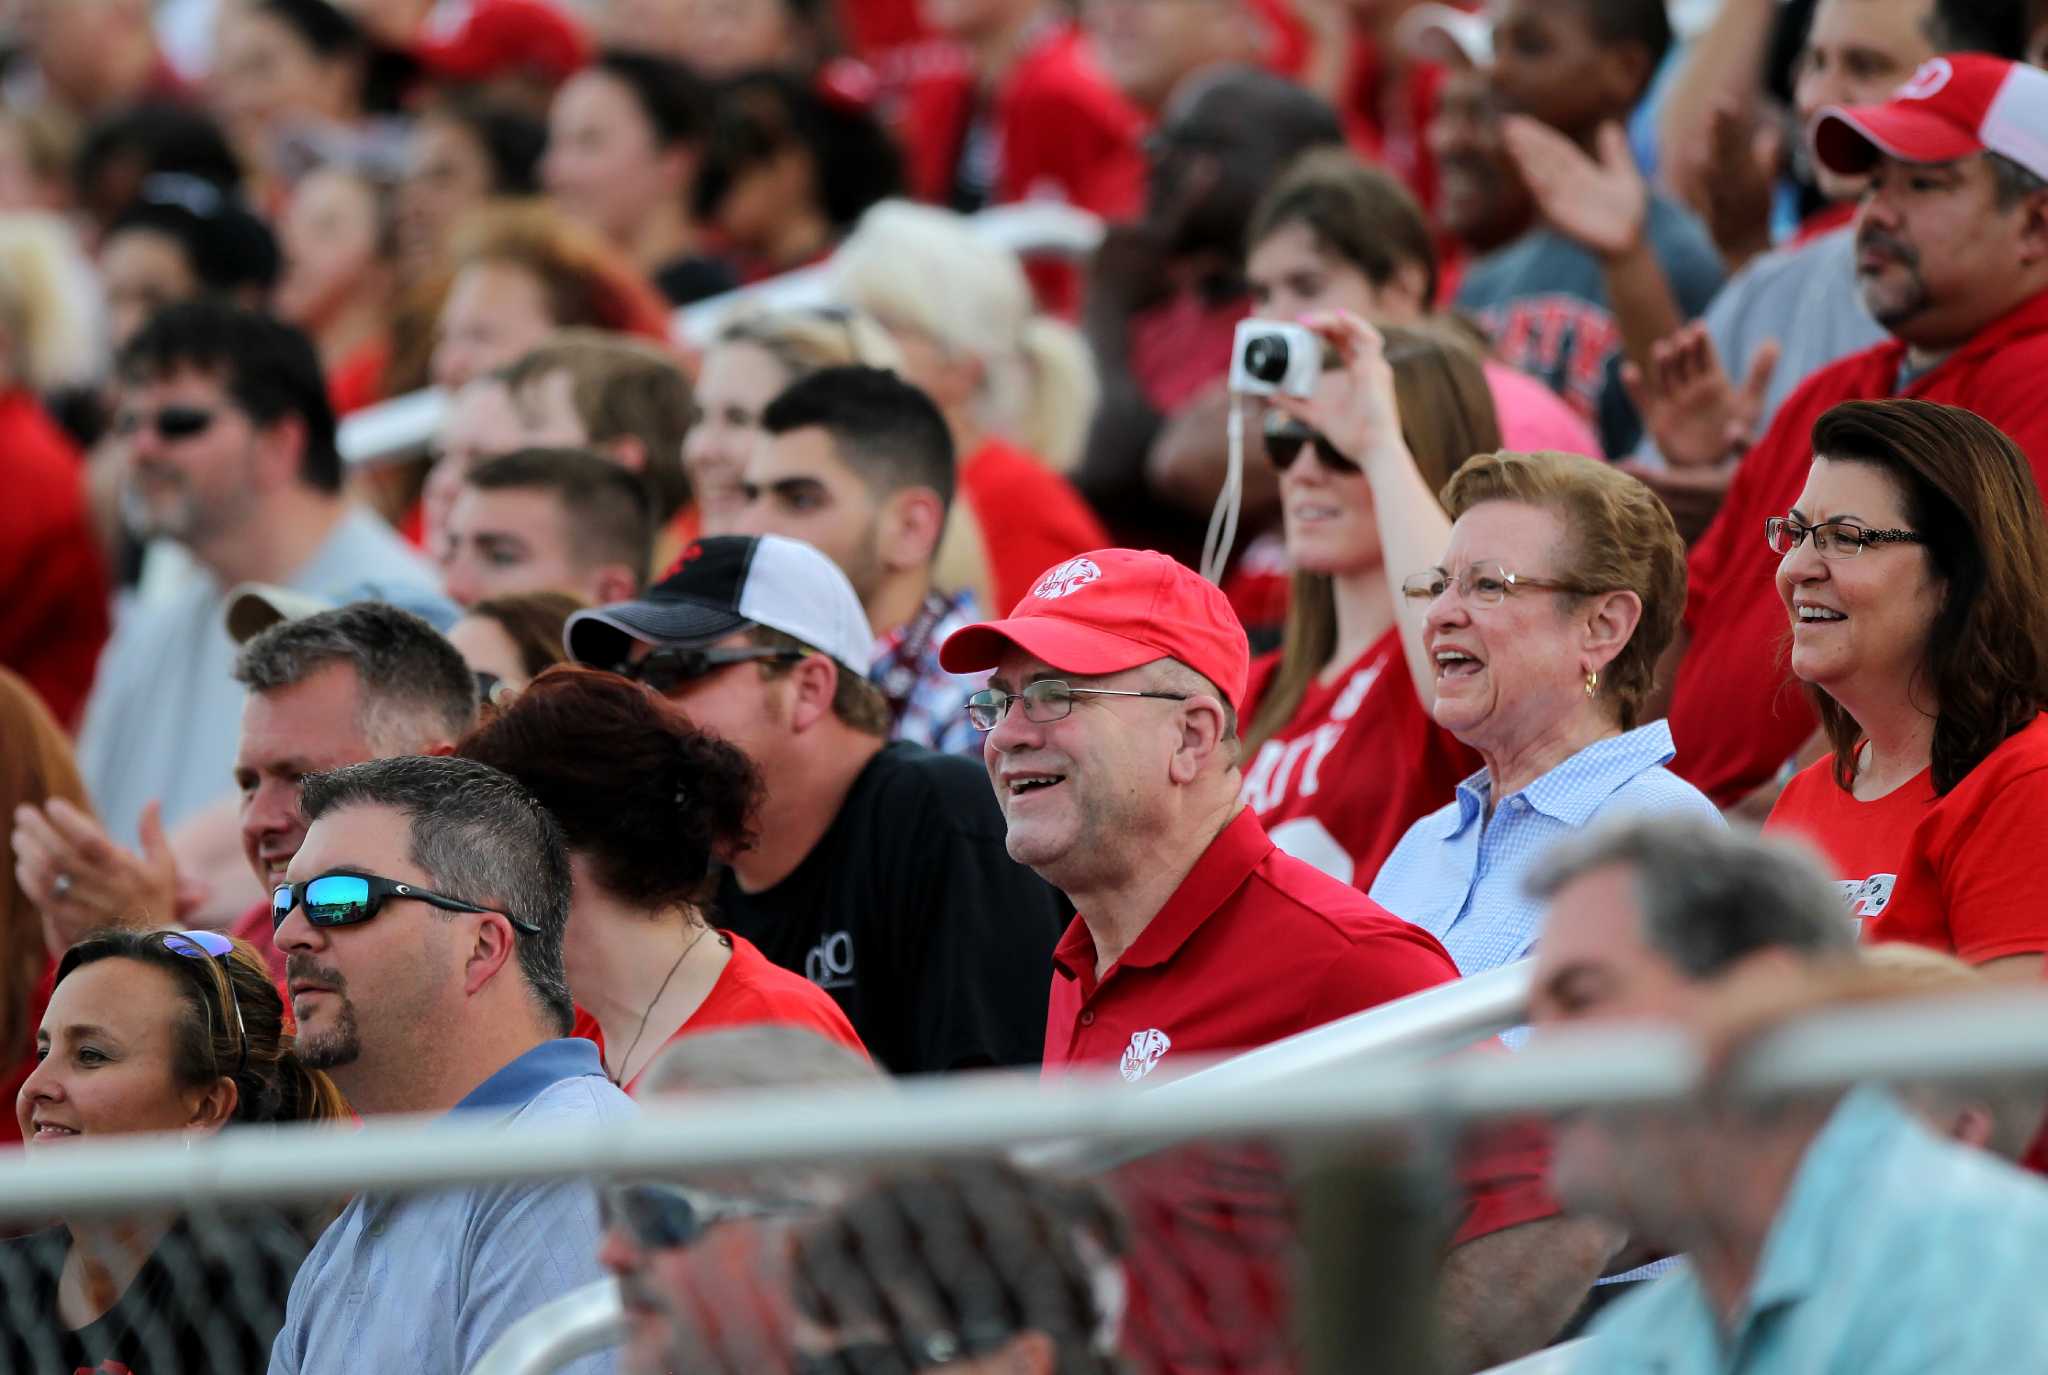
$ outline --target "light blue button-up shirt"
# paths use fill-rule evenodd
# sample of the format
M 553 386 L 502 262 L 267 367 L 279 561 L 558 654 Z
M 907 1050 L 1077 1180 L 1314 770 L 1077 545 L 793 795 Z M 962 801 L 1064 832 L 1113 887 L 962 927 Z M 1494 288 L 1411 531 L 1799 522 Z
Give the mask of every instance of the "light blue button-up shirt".
M 2040 1287 L 2041 1261 L 2048 1253 L 2048 1184 L 1982 1152 L 1935 1137 L 1882 1089 L 1864 1087 L 1847 1094 L 1806 1152 L 1769 1233 L 1742 1311 L 1725 1333 L 1696 1275 L 1684 1268 L 1614 1304 L 1594 1321 L 1590 1351 L 1574 1371 L 1623 1375 L 2008 1375 L 2048 1369 L 2048 1306 Z
M 513 1322 L 545 1303 L 604 1276 L 596 1258 L 602 1230 L 594 1190 L 584 1182 L 501 1185 L 399 1198 L 357 1196 L 323 1234 L 292 1283 L 284 1326 L 272 1348 L 269 1375 L 362 1375 L 366 1372 L 466 1372 Z M 545 1041 L 497 1071 L 456 1106 L 458 1115 L 496 1114 L 508 1128 L 585 1123 L 595 1135 L 636 1111 L 632 1101 L 606 1078 L 595 1045 L 585 1039 Z M 609 1351 L 563 1367 L 579 1375 L 609 1375 L 615 1366 Z
M 1455 801 L 1413 823 L 1380 870 L 1369 895 L 1391 912 L 1430 931 L 1446 947 L 1464 976 L 1484 972 L 1524 957 L 1534 945 L 1544 905 L 1525 891 L 1525 879 L 1537 859 L 1557 840 L 1602 819 L 1625 814 L 1692 814 L 1721 821 L 1720 812 L 1706 796 L 1663 767 L 1675 754 L 1669 727 L 1661 720 L 1588 745 L 1507 798 L 1487 817 L 1492 780 L 1484 770 L 1458 784 Z

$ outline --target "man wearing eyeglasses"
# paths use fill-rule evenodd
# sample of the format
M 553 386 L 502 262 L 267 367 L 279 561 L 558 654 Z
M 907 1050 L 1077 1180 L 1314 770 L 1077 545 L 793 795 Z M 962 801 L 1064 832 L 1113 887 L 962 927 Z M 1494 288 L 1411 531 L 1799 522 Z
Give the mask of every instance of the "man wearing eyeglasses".
M 428 600 L 439 590 L 434 570 L 376 516 L 344 499 L 332 414 L 316 354 L 303 334 L 255 312 L 208 301 L 167 307 L 146 325 L 122 356 L 123 393 L 116 428 L 125 447 L 124 513 L 130 528 L 153 544 L 149 559 L 164 566 L 120 622 L 102 657 L 80 735 L 80 766 L 100 817 L 116 842 L 134 845 L 152 799 L 168 828 L 227 798 L 243 696 L 230 673 L 235 651 L 223 621 L 230 588 L 252 581 L 343 602 L 365 581 Z
M 311 776 L 301 790 L 308 831 L 271 905 L 277 943 L 288 955 L 288 982 L 302 1060 L 326 1070 L 361 1115 L 455 1113 L 528 1129 L 618 1122 L 635 1111 L 626 1095 L 606 1078 L 594 1044 L 569 1037 L 573 1011 L 561 957 L 571 881 L 567 856 L 554 821 L 516 781 L 473 760 L 418 757 L 375 761 Z M 270 1373 L 470 1370 L 507 1327 L 541 1304 L 598 1279 L 599 1207 L 588 1185 L 563 1182 L 534 1187 L 490 1186 L 405 1198 L 357 1197 L 327 1229 L 296 1277 L 270 1364 Z M 569 1367 L 589 1375 L 615 1368 L 607 1353 Z
M 708 537 L 689 546 L 676 570 L 638 599 L 576 614 L 564 634 L 572 660 L 634 677 L 749 755 L 764 784 L 752 848 L 729 857 L 713 906 L 716 921 L 831 993 L 879 1063 L 900 1074 L 1038 1063 L 1044 1036 L 1044 989 L 1062 911 L 1056 893 L 1005 853 L 1002 819 L 975 764 L 888 737 L 891 718 L 881 693 L 863 672 L 874 645 L 868 618 L 846 576 L 818 549 L 784 536 Z
M 986 768 L 1007 820 L 1009 852 L 1067 894 L 1079 912 L 1055 951 L 1044 1065 L 1047 1075 L 1111 1065 L 1131 1085 L 1171 1079 L 1211 1057 L 1243 1051 L 1456 978 L 1457 970 L 1439 942 L 1351 887 L 1280 851 L 1242 802 L 1236 714 L 1250 669 L 1246 636 L 1220 590 L 1162 554 L 1111 548 L 1051 568 L 1007 619 L 968 627 L 946 641 L 941 660 L 955 672 L 994 670 L 989 688 L 970 699 L 968 713 L 987 734 Z M 1216 1368 L 1265 1371 L 1288 1368 L 1285 1259 L 1288 1222 L 1276 1162 L 1260 1151 L 1203 1151 L 1131 1172 L 1136 1227 L 1125 1347 L 1143 1369 Z M 1533 1177 L 1512 1178 L 1504 1156 L 1476 1183 L 1453 1229 L 1457 1245 L 1556 1213 Z

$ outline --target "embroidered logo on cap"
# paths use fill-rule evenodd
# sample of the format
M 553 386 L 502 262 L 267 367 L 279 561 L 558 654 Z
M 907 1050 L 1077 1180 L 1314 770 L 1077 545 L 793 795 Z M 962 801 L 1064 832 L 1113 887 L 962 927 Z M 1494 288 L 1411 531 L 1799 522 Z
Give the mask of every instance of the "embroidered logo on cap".
M 1121 1076 L 1128 1082 L 1135 1083 L 1150 1073 L 1171 1046 L 1170 1038 L 1162 1030 L 1150 1029 L 1133 1033 L 1130 1043 L 1121 1058 L 1119 1068 Z
M 1045 573 L 1033 590 L 1033 597 L 1050 600 L 1066 596 L 1102 578 L 1101 570 L 1092 560 L 1082 557 L 1068 560 Z
M 1938 94 L 1948 85 L 1954 74 L 1953 66 L 1947 59 L 1937 57 L 1923 64 L 1909 81 L 1898 90 L 1895 97 L 1902 100 L 1927 100 Z

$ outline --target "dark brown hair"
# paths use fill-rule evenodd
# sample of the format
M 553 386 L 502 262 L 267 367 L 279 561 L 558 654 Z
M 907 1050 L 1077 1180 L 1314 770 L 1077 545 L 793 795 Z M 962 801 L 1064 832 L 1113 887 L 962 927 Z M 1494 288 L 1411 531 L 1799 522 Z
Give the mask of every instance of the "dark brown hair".
M 564 628 L 569 617 L 586 606 L 579 598 L 561 591 L 543 590 L 484 599 L 471 606 L 465 614 L 488 618 L 502 629 L 517 649 L 523 673 L 530 680 L 548 669 L 568 661 L 564 641 Z
M 1565 526 L 1567 548 L 1557 578 L 1597 592 L 1624 590 L 1636 593 L 1643 608 L 1634 632 L 1602 673 L 1598 691 L 1612 702 L 1616 719 L 1624 730 L 1635 728 L 1654 684 L 1657 661 L 1675 633 L 1686 603 L 1687 569 L 1684 545 L 1666 505 L 1641 481 L 1598 459 L 1555 452 L 1503 452 L 1469 458 L 1442 491 L 1443 503 L 1453 518 L 1490 499 L 1518 502 L 1556 512 Z
M 295 1037 L 286 1027 L 284 1002 L 263 960 L 246 943 L 235 941 L 230 956 L 202 958 L 175 952 L 165 942 L 173 932 L 121 930 L 100 931 L 69 948 L 58 965 L 56 984 L 81 967 L 109 959 L 124 959 L 166 971 L 180 990 L 181 1012 L 173 1030 L 172 1070 L 180 1082 L 195 1089 L 231 1076 L 239 1092 L 233 1122 L 237 1124 L 315 1121 L 338 1122 L 351 1116 L 345 1100 L 326 1073 L 303 1064 L 295 1050 Z M 247 1060 L 242 1060 L 243 1028 L 246 1032 Z
M 1387 360 L 1392 368 L 1403 436 L 1430 491 L 1441 489 L 1460 464 L 1471 455 L 1498 450 L 1501 441 L 1495 409 L 1478 354 L 1459 338 L 1435 328 L 1383 328 Z M 1326 573 L 1294 572 L 1281 660 L 1253 716 L 1243 747 L 1248 758 L 1292 719 L 1315 676 L 1326 666 L 1337 645 L 1334 582 Z
M 549 669 L 458 746 L 458 755 L 496 767 L 519 782 L 555 817 L 569 849 L 591 862 L 597 882 L 621 899 L 650 908 L 673 904 L 700 905 L 715 862 L 747 847 L 761 786 L 751 761 L 737 748 L 696 728 L 682 711 L 642 686 L 617 675 L 575 665 Z
M 1245 243 L 1255 247 L 1287 225 L 1300 224 L 1310 232 L 1320 248 L 1359 269 L 1375 287 L 1385 286 L 1404 265 L 1414 264 L 1425 272 L 1422 306 L 1427 310 L 1437 299 L 1439 266 L 1424 212 L 1411 193 L 1384 170 L 1364 164 L 1346 148 L 1326 148 L 1309 151 L 1292 161 L 1262 197 L 1250 221 Z
M 569 376 L 571 401 L 592 447 L 629 437 L 640 443 L 656 521 L 665 522 L 690 500 L 690 487 L 681 464 L 683 442 L 696 417 L 692 389 L 676 357 L 662 345 L 586 327 L 561 329 L 508 367 L 507 386 L 515 395 L 558 371 Z
M 1937 794 L 1947 793 L 1994 749 L 2048 707 L 2048 519 L 2028 460 L 2004 433 L 1968 410 L 1917 400 L 1843 402 L 1819 418 L 1811 434 L 1814 454 L 1831 461 L 1864 463 L 1887 473 L 1901 491 L 1909 525 L 1924 537 L 1927 556 L 1946 588 L 1915 677 L 1932 689 L 1935 726 L 1932 744 L 1932 781 Z M 1807 687 L 1833 748 L 1835 780 L 1844 790 L 1852 785 L 1863 731 L 1845 709 L 1822 689 Z

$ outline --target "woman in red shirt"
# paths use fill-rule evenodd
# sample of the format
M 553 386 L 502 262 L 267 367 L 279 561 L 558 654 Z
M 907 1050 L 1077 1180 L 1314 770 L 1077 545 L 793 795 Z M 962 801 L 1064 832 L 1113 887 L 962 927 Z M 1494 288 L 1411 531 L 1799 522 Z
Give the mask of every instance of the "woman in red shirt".
M 1813 430 L 1814 461 L 1797 504 L 1765 531 L 1780 561 L 1775 581 L 1790 624 L 1790 666 L 1816 704 L 1832 754 L 1790 780 L 1766 825 L 1814 839 L 1837 869 L 1866 941 L 1908 941 L 1946 951 L 1979 966 L 2009 963 L 2038 973 L 2048 946 L 2048 913 L 2037 899 L 2034 871 L 2042 809 L 2048 802 L 2048 634 L 2048 521 L 2027 460 L 2003 433 L 1967 410 L 1915 400 L 1846 402 L 1823 415 Z
M 539 676 L 460 745 L 458 754 L 499 768 L 524 784 L 558 821 L 569 851 L 574 885 L 563 962 L 579 1011 L 575 1033 L 598 1042 L 608 1074 L 630 1092 L 649 1063 L 674 1038 L 718 1027 L 765 1022 L 797 1025 L 865 1053 L 856 1033 L 829 995 L 803 977 L 772 964 L 744 939 L 714 929 L 704 903 L 719 860 L 746 846 L 759 783 L 751 763 L 734 747 L 696 730 L 678 710 L 637 684 L 612 674 L 565 666 Z
M 1398 581 L 1388 577 L 1383 526 L 1399 512 L 1378 506 L 1364 473 L 1317 436 L 1275 410 L 1264 423 L 1266 453 L 1279 473 L 1286 550 L 1294 571 L 1283 648 L 1253 664 L 1248 695 L 1244 798 L 1282 849 L 1362 889 L 1369 889 L 1383 860 L 1413 822 L 1450 799 L 1458 780 L 1479 768 L 1479 757 L 1434 723 L 1420 688 L 1431 676 L 1405 658 L 1398 615 L 1406 610 Z M 1502 441 L 1478 354 L 1448 335 L 1389 327 L 1383 337 L 1392 390 L 1385 417 L 1413 457 L 1420 481 L 1432 494 L 1441 490 L 1456 467 L 1473 454 L 1498 450 Z

